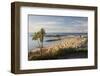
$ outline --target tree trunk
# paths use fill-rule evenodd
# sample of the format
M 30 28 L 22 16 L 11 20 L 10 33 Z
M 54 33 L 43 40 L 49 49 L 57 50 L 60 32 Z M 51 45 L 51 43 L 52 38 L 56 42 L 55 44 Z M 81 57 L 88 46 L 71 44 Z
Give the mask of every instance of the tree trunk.
M 41 48 L 40 46 L 41 56 L 42 54 L 43 42 L 41 42 Z
M 40 47 L 41 55 L 42 57 L 42 47 Z
M 38 38 L 38 42 L 40 50 L 41 55 L 42 55 L 42 51 L 41 44 Z

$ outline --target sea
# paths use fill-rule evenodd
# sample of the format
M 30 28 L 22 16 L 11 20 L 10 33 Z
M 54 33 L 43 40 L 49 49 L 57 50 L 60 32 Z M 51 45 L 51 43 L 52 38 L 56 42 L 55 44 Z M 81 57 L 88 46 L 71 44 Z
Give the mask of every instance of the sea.
M 58 37 L 59 35 L 60 39 L 62 39 L 66 37 L 70 37 L 79 36 L 83 36 L 83 35 L 87 37 L 87 33 L 60 33 L 56 32 L 58 33 L 46 33 L 46 35 L 44 37 L 43 46 L 46 47 L 47 47 L 59 41 Z M 28 51 L 32 51 L 30 50 L 35 49 L 39 47 L 38 42 L 37 40 L 32 40 L 32 35 L 33 37 L 34 33 L 28 33 Z

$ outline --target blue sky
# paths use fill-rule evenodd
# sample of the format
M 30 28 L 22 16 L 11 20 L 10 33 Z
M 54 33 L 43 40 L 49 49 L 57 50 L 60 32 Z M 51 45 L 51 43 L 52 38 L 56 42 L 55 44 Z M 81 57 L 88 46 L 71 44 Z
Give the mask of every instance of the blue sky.
M 88 30 L 88 17 L 82 17 L 68 16 L 51 16 L 37 15 L 29 15 L 29 32 L 36 32 L 40 30 L 40 28 L 44 28 L 46 32 L 59 32 L 64 33 L 62 32 L 66 33 L 64 32 L 69 33 L 86 33 Z

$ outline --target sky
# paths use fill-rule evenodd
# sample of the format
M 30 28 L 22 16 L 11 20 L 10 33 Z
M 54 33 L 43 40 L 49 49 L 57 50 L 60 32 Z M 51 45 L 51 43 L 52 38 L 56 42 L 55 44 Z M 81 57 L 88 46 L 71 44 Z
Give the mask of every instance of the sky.
M 51 32 L 55 33 L 53 32 L 60 33 L 58 32 L 63 33 L 87 33 L 88 29 L 88 17 L 84 17 L 70 16 L 53 16 L 39 15 L 29 15 L 28 18 L 29 32 L 33 32 L 33 33 L 38 31 L 42 28 L 44 28 L 47 34 L 48 33 L 53 33 Z

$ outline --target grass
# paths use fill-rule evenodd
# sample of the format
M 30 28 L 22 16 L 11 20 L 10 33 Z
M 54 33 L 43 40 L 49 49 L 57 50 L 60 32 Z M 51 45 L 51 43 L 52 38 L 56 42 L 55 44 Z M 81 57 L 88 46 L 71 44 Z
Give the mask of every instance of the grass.
M 88 52 L 87 48 L 88 46 L 87 47 L 88 39 L 86 38 L 75 37 L 73 38 L 68 39 L 70 38 L 68 38 L 60 41 L 60 43 L 57 43 L 50 47 L 44 48 L 46 47 L 42 48 L 42 52 L 39 50 L 38 50 L 35 52 L 29 52 L 28 56 L 28 60 L 44 60 L 59 59 L 66 59 L 73 58 L 71 59 L 76 58 L 87 58 Z
M 51 52 L 42 54 L 42 55 L 39 53 L 34 53 L 30 52 L 29 55 L 29 56 L 33 56 L 32 57 L 28 57 L 30 61 L 31 60 L 46 60 L 57 59 L 61 59 L 74 58 L 78 58 L 77 54 L 78 55 L 86 54 L 85 58 L 86 56 L 87 58 L 87 49 L 85 48 L 63 48 L 65 49 L 60 49 L 58 50 L 54 53 Z

